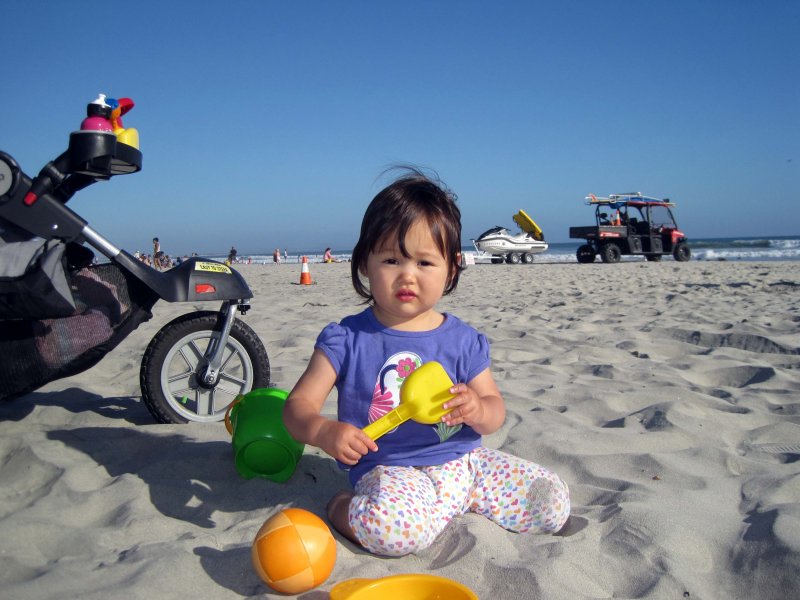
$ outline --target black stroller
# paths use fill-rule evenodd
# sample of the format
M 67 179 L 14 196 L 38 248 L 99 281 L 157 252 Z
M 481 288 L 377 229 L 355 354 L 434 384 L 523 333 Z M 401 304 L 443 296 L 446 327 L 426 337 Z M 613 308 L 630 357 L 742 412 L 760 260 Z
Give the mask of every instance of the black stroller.
M 223 301 L 218 311 L 197 311 L 178 317 L 159 330 L 144 352 L 140 372 L 141 397 L 157 422 L 220 421 L 236 396 L 270 384 L 270 367 L 266 349 L 254 331 L 236 316 L 237 310 L 245 314 L 253 294 L 241 275 L 226 264 L 196 256 L 167 271 L 157 271 L 111 243 L 65 205 L 75 193 L 100 180 L 139 171 L 143 162 L 136 130 L 123 128 L 119 116 L 134 106 L 131 100 L 102 98 L 89 105 L 89 115 L 79 131 L 72 132 L 67 150 L 42 168 L 32 180 L 10 155 L 0 151 L 0 400 L 18 397 L 53 381 L 85 371 L 97 363 L 139 325 L 152 317 L 151 308 L 160 299 L 170 302 Z M 109 260 L 99 265 L 91 248 Z

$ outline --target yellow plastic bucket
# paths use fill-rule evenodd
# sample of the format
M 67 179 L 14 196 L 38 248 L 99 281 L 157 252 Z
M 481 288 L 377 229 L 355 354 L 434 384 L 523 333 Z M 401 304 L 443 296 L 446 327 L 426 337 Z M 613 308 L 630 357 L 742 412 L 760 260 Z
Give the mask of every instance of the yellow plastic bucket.
M 387 600 L 391 599 L 414 600 L 478 600 L 478 596 L 468 588 L 460 583 L 443 577 L 425 574 L 404 574 L 375 579 L 353 579 L 342 582 L 333 587 L 330 593 L 330 600 Z

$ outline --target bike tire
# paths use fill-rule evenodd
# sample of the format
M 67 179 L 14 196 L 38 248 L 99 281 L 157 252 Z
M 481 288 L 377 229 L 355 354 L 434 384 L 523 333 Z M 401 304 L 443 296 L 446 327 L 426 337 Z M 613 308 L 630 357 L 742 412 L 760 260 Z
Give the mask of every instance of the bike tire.
M 180 316 L 164 326 L 150 342 L 143 356 L 140 372 L 142 400 L 156 421 L 162 423 L 211 422 L 222 421 L 228 406 L 238 394 L 244 394 L 255 388 L 268 387 L 270 383 L 270 365 L 266 349 L 258 336 L 249 326 L 239 319 L 233 321 L 219 378 L 212 387 L 202 383 L 199 375 L 205 367 L 204 354 L 212 340 L 218 339 L 224 316 L 220 312 L 200 311 Z

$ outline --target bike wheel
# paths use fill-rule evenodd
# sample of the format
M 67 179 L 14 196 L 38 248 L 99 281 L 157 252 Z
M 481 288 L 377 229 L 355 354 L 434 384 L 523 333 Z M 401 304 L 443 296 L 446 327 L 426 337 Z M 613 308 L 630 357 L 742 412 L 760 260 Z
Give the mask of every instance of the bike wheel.
M 255 388 L 268 387 L 270 382 L 270 364 L 265 347 L 253 330 L 239 319 L 234 319 L 226 345 L 219 375 L 216 382 L 209 385 L 201 379 L 207 364 L 206 355 L 212 345 L 218 342 L 224 316 L 216 312 L 202 311 L 178 317 L 163 327 L 150 342 L 143 356 L 140 373 L 140 382 L 143 401 L 155 419 L 162 423 L 214 422 L 223 420 L 227 408 L 237 395 L 246 393 Z

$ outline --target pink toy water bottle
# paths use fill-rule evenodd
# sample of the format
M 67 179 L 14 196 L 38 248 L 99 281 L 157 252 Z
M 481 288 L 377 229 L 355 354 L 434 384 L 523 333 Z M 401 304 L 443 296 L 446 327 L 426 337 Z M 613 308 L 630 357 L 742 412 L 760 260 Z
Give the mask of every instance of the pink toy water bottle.
M 109 132 L 113 132 L 113 128 L 110 119 L 112 113 L 112 109 L 105 101 L 106 97 L 105 94 L 99 94 L 98 98 L 87 105 L 87 117 L 81 122 L 81 130 L 88 130 Z

